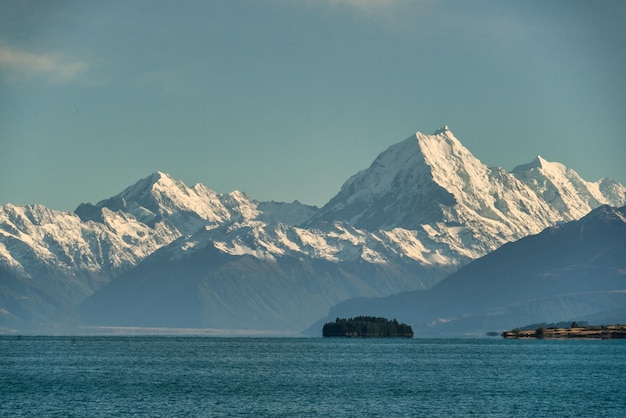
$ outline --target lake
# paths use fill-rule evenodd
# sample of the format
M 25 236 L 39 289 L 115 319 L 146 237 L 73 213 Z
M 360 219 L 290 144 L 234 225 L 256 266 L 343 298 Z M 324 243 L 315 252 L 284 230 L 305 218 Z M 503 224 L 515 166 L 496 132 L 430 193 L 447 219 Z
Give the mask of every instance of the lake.
M 184 336 L 29 337 L 3 336 L 0 340 L 0 416 L 367 416 L 624 416 L 626 409 L 626 340 L 593 341 L 472 339 L 225 338 Z

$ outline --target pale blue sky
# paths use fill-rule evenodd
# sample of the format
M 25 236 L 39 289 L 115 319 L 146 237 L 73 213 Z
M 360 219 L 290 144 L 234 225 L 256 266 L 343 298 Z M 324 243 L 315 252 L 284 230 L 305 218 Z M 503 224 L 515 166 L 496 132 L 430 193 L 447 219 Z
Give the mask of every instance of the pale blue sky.
M 540 155 L 549 160 L 563 163 L 591 181 L 607 176 L 626 184 L 626 24 L 626 1 L 521 1 L 347 0 L 99 1 L 0 1 L 0 204 L 43 204 L 54 209 L 73 210 L 79 203 L 107 198 L 156 170 L 164 171 L 190 185 L 200 182 L 221 193 L 239 189 L 255 199 L 325 204 L 349 176 L 367 167 L 381 151 L 418 131 L 431 132 L 447 124 L 468 149 L 484 163 L 509 170 Z

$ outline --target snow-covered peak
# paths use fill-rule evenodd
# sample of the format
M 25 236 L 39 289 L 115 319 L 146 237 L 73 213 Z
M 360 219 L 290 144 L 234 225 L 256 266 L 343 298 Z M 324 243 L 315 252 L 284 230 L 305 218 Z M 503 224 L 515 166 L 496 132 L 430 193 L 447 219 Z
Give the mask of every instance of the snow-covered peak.
M 417 141 L 425 162 L 430 166 L 434 181 L 455 195 L 470 186 L 478 190 L 485 188 L 488 174 L 488 167 L 475 158 L 468 149 L 464 147 L 447 126 L 437 131 L 434 135 L 424 134 L 420 132 L 416 133 Z
M 529 171 L 533 170 L 548 170 L 554 172 L 559 172 L 564 173 L 567 169 L 563 164 L 556 162 L 551 162 L 542 157 L 539 155 L 529 163 L 516 166 L 512 171 L 512 173 L 520 173 Z
M 548 161 L 544 159 L 541 155 L 539 155 L 529 164 L 528 168 L 540 168 L 544 165 L 548 163 Z
M 446 125 L 441 128 L 437 129 L 433 134 L 434 135 L 439 135 L 444 134 L 451 133 L 451 131 L 448 125 Z
M 135 201 L 142 200 L 149 196 L 155 188 L 163 190 L 176 185 L 176 181 L 169 175 L 160 171 L 156 171 L 145 178 L 141 179 L 134 184 L 128 187 L 115 197 L 122 198 L 127 201 Z
M 157 171 L 138 181 L 113 197 L 101 201 L 95 205 L 88 203 L 81 204 L 75 211 L 82 221 L 104 222 L 103 209 L 120 212 L 134 216 L 137 220 L 155 229 L 160 225 L 175 234 L 190 235 L 205 227 L 214 228 L 228 223 L 259 219 L 270 223 L 277 222 L 296 225 L 308 219 L 318 208 L 308 207 L 297 202 L 290 204 L 265 204 L 252 199 L 242 192 L 237 190 L 227 194 L 218 193 L 200 183 L 188 188 L 184 183 L 161 171 Z
M 205 225 L 211 225 L 216 226 L 230 220 L 231 212 L 223 203 L 221 195 L 201 184 L 196 184 L 193 188 L 188 187 L 181 181 L 175 179 L 168 174 L 158 171 L 133 184 L 117 195 L 93 205 L 83 204 L 77 208 L 76 213 L 84 220 L 102 221 L 101 209 L 106 208 L 115 211 L 123 211 L 131 214 L 144 223 L 153 227 L 158 223 L 166 219 L 179 231 L 184 234 L 190 234 Z
M 465 199 L 469 191 L 473 193 L 488 193 L 490 170 L 469 152 L 446 126 L 431 135 L 418 132 L 405 140 L 390 147 L 378 156 L 369 168 L 354 175 L 343 185 L 340 192 L 312 218 L 311 223 L 323 221 L 327 222 L 338 219 L 366 229 L 388 229 L 399 227 L 414 229 L 425 223 L 441 220 L 443 206 L 451 206 Z
M 551 162 L 539 156 L 530 163 L 515 167 L 511 173 L 517 178 L 529 186 L 541 199 L 545 201 L 554 209 L 558 211 L 565 220 L 572 220 L 580 218 L 595 208 L 603 204 L 609 204 L 615 206 L 622 206 L 626 200 L 626 189 L 618 183 L 605 181 L 591 182 L 585 180 L 573 170 L 558 162 Z
M 258 202 L 248 197 L 245 193 L 238 190 L 236 190 L 226 195 L 225 200 L 227 205 L 233 214 L 236 214 L 238 219 L 249 220 L 255 219 L 260 213 L 258 209 Z
M 332 200 L 310 219 L 307 225 L 323 225 L 339 220 L 354 226 L 370 230 L 401 228 L 414 230 L 424 228 L 440 236 L 460 225 L 464 226 L 451 239 L 458 240 L 459 245 L 472 247 L 477 252 L 493 249 L 505 242 L 512 241 L 560 222 L 579 218 L 601 204 L 624 205 L 624 186 L 608 180 L 595 183 L 586 182 L 577 173 L 560 163 L 548 161 L 539 155 L 533 162 L 517 168 L 511 174 L 500 168 L 489 168 L 473 155 L 446 126 L 431 134 L 419 132 L 405 140 L 390 147 L 376 158 L 370 167 L 351 177 Z
M 198 195 L 198 191 L 189 188 L 181 181 L 176 180 L 169 175 L 163 172 L 157 171 L 149 176 L 140 180 L 117 195 L 114 198 L 130 203 L 142 204 L 144 206 L 156 209 L 165 208 L 169 211 L 179 207 L 188 207 L 193 205 L 192 201 L 195 194 Z M 215 193 L 208 189 L 202 190 L 202 192 L 210 194 Z
M 468 158 L 481 164 L 471 153 L 468 149 L 464 147 L 449 128 L 450 127 L 446 126 L 439 129 L 433 134 L 426 134 L 418 131 L 415 135 L 417 139 L 417 143 L 422 153 L 426 156 L 432 158 L 448 158 L 454 156 Z
M 360 200 L 371 200 L 374 196 L 386 193 L 392 188 L 395 179 L 399 173 L 408 171 L 414 169 L 419 149 L 416 145 L 415 137 L 410 137 L 405 140 L 397 144 L 391 146 L 377 157 L 368 169 L 358 173 L 346 181 L 342 187 L 341 192 L 350 193 L 347 203 Z

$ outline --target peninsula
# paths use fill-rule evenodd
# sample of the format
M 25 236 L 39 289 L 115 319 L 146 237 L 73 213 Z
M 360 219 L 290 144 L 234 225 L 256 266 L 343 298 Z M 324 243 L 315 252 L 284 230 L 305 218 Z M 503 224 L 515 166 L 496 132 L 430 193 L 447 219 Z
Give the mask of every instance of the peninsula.
M 577 326 L 574 322 L 571 327 L 541 327 L 529 330 L 527 329 L 523 330 L 517 329 L 506 331 L 501 334 L 503 338 L 512 339 L 534 339 L 538 338 L 545 339 L 607 339 L 626 338 L 626 325 L 581 326 Z
M 399 323 L 396 319 L 390 320 L 380 317 L 359 316 L 354 318 L 346 319 L 337 318 L 335 322 L 326 323 L 323 328 L 323 337 L 389 337 L 412 338 L 414 334 L 411 326 L 403 323 Z

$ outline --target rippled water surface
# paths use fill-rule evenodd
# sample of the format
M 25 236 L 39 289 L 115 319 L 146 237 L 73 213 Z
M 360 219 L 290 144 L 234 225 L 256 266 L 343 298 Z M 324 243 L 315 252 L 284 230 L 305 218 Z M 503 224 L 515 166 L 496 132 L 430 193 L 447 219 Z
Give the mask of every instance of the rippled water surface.
M 626 416 L 626 341 L 514 341 L 495 339 L 463 340 L 244 338 L 182 337 L 0 337 L 0 416 L 386 416 Z

